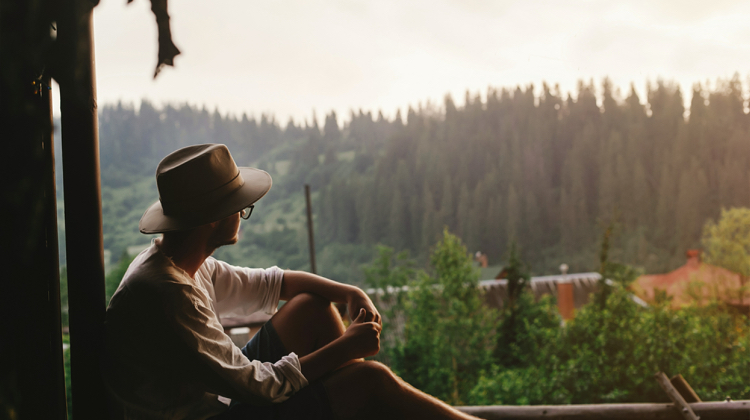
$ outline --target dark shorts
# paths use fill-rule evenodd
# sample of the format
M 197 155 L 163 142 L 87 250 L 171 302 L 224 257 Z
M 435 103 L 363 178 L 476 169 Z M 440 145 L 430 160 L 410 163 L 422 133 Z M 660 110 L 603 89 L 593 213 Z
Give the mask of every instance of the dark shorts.
M 247 403 L 233 402 L 227 411 L 217 416 L 211 418 L 211 420 L 268 420 L 272 419 L 276 420 L 297 419 L 321 420 L 333 418 L 332 412 L 326 392 L 321 381 L 314 381 L 284 402 L 263 406 L 257 406 Z M 263 362 L 275 362 L 289 354 L 282 343 L 274 327 L 269 320 L 242 349 L 243 354 L 251 360 L 259 360 Z

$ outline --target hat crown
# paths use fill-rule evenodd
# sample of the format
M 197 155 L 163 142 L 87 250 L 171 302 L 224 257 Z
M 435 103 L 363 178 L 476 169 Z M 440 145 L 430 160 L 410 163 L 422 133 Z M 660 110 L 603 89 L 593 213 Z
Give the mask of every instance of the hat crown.
M 226 146 L 221 144 L 203 144 L 180 149 L 166 156 L 159 164 L 156 171 L 157 187 L 165 214 L 172 213 L 180 207 L 198 199 L 212 201 L 238 188 L 243 184 L 240 172 Z

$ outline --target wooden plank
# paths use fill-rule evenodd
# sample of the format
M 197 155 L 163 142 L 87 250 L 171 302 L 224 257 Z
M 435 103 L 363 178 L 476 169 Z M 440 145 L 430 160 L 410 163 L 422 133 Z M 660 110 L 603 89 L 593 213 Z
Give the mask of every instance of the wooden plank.
M 682 414 L 675 409 L 674 404 L 664 403 L 637 403 L 633 404 L 604 404 L 570 405 L 510 406 L 460 406 L 455 408 L 465 413 L 487 420 L 594 420 L 683 420 Z M 689 404 L 695 414 L 700 416 L 701 420 L 750 420 L 750 400 L 727 402 L 705 402 Z
M 683 375 L 679 374 L 670 379 L 670 382 L 685 400 L 686 402 L 691 403 L 698 402 L 702 402 L 702 401 L 697 394 L 689 384 L 682 376 Z
M 658 383 L 667 394 L 669 398 L 673 401 L 675 406 L 685 420 L 699 420 L 699 418 L 677 390 L 671 383 L 666 375 L 662 372 L 657 372 L 654 376 Z

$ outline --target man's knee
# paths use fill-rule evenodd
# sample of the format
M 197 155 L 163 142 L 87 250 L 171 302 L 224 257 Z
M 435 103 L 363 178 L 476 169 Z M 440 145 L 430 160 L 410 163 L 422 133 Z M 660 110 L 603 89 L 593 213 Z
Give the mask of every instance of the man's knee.
M 292 309 L 303 312 L 323 312 L 331 309 L 331 303 L 327 300 L 317 295 L 309 293 L 300 293 L 288 301 L 284 306 L 291 306 L 287 309 Z
M 394 397 L 400 395 L 402 390 L 400 380 L 392 373 L 390 369 L 381 363 L 370 361 L 365 361 L 351 364 L 334 372 L 323 382 L 331 402 L 331 406 L 338 418 L 346 419 L 371 418 L 382 418 L 386 417 L 388 402 L 394 401 Z
M 352 373 L 355 378 L 354 383 L 364 384 L 374 392 L 385 391 L 390 391 L 395 387 L 399 387 L 401 383 L 397 376 L 392 372 L 390 368 L 379 362 L 373 361 L 366 361 L 361 363 L 357 363 L 353 366 L 357 371 Z

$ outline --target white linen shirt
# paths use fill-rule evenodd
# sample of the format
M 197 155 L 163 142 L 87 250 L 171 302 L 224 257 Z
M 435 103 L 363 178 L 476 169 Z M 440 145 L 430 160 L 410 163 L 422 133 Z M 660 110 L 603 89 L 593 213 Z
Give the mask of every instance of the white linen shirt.
M 265 269 L 252 269 L 233 266 L 209 256 L 192 278 L 162 253 L 155 242 L 134 259 L 109 304 L 106 315 L 105 346 L 102 369 L 114 410 L 113 417 L 128 419 L 205 419 L 228 409 L 218 396 L 254 403 L 274 403 L 284 401 L 307 384 L 297 354 L 291 353 L 274 364 L 248 360 L 223 331 L 218 316 L 243 316 L 261 310 L 269 314 L 276 313 L 284 271 L 276 267 Z

